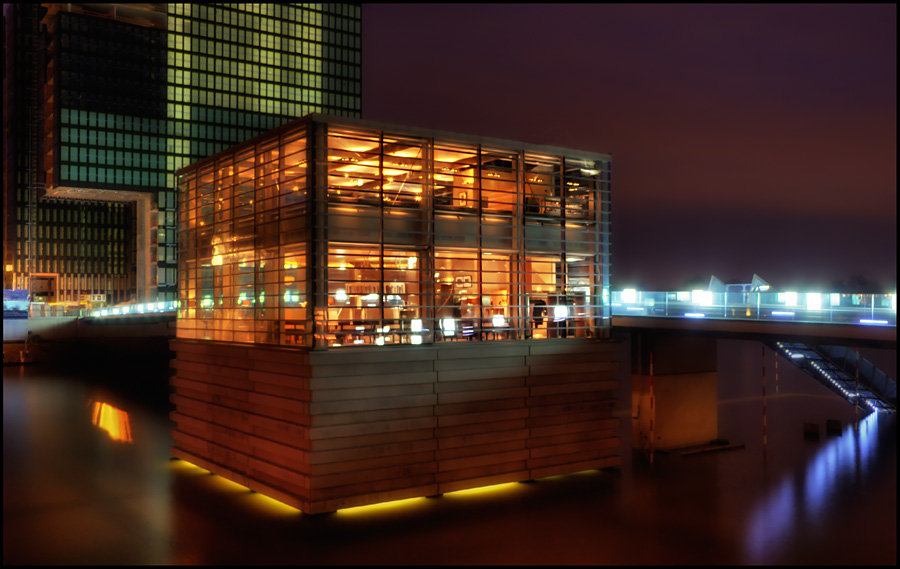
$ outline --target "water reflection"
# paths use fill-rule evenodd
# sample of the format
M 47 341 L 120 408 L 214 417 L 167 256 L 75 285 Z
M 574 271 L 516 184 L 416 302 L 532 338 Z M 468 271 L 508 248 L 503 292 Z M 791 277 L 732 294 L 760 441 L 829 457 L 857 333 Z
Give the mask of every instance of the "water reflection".
M 831 440 L 813 457 L 802 476 L 786 475 L 775 491 L 751 515 L 748 527 L 746 545 L 748 562 L 752 564 L 769 562 L 787 548 L 796 537 L 796 530 L 806 524 L 817 525 L 829 507 L 839 498 L 841 488 L 852 484 L 856 485 L 868 476 L 878 447 L 877 425 L 880 413 L 871 413 L 857 424 L 848 426 L 841 435 Z
M 127 443 L 133 443 L 131 427 L 130 421 L 128 413 L 107 403 L 99 401 L 94 401 L 89 404 L 91 408 L 91 419 L 93 424 L 106 432 L 112 440 Z
M 171 438 L 166 397 L 99 383 L 95 374 L 52 373 L 36 367 L 4 368 L 4 564 L 104 565 L 233 564 L 387 565 L 480 564 L 524 565 L 785 564 L 896 564 L 896 425 L 894 416 L 874 416 L 841 436 L 812 443 L 802 439 L 802 424 L 837 417 L 848 423 L 853 415 L 837 397 L 834 410 L 818 397 L 780 397 L 772 407 L 768 459 L 762 460 L 758 400 L 727 404 L 720 415 L 734 441 L 747 441 L 747 449 L 682 457 L 674 453 L 658 456 L 652 468 L 639 460 L 627 460 L 620 471 L 593 471 L 403 502 L 392 507 L 352 510 L 318 516 L 309 516 L 182 460 L 170 460 Z M 124 412 L 133 443 L 119 441 L 97 423 L 120 425 L 113 408 Z M 103 419 L 102 403 L 110 406 L 110 423 Z

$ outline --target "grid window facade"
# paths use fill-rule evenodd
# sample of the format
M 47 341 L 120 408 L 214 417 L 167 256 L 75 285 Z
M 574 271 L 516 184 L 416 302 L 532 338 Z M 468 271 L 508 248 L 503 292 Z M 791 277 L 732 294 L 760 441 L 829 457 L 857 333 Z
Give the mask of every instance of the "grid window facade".
M 26 63 L 38 67 L 43 145 L 39 167 L 48 190 L 67 188 L 151 193 L 151 234 L 140 238 L 151 246 L 149 280 L 160 301 L 177 297 L 177 198 L 174 173 L 177 169 L 318 109 L 344 116 L 360 116 L 361 74 L 361 6 L 349 4 L 45 4 L 46 55 Z M 56 224 L 48 218 L 39 220 L 33 233 L 23 225 L 8 234 L 16 287 L 28 282 L 28 274 L 40 270 L 59 271 L 58 285 L 66 284 L 65 298 L 79 299 L 75 283 L 92 275 L 117 274 L 108 295 L 110 302 L 126 302 L 134 295 L 137 265 L 134 220 L 122 221 L 121 243 L 109 243 L 106 250 L 115 249 L 116 261 L 100 260 L 100 250 L 63 257 L 66 246 L 41 228 Z M 16 164 L 16 198 L 8 200 L 18 224 L 26 221 L 30 201 L 36 202 L 35 213 L 100 208 L 109 216 L 123 205 L 99 201 L 78 204 L 80 200 L 42 199 L 27 178 L 24 151 L 19 152 Z M 29 110 L 16 108 L 17 117 L 29 116 Z
M 502 141 L 469 140 L 329 116 L 312 115 L 179 171 L 182 277 L 177 337 L 336 349 L 345 346 L 590 337 L 603 337 L 609 330 L 609 156 Z

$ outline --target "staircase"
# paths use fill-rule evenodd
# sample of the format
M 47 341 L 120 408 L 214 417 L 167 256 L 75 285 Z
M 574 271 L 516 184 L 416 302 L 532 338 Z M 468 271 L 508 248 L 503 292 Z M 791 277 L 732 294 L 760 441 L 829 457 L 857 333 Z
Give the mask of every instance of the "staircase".
M 896 412 L 896 381 L 888 376 L 866 359 L 859 357 L 857 350 L 843 346 L 817 345 L 794 342 L 767 342 L 766 345 L 843 398 L 867 411 Z

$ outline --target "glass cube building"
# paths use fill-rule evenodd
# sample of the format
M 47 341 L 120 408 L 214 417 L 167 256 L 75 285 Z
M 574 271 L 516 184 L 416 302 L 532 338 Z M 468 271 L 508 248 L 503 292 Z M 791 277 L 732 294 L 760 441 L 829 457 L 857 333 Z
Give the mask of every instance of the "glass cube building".
M 609 331 L 610 155 L 391 125 L 313 113 L 178 171 L 179 291 L 177 338 L 323 349 L 449 342 L 606 337 Z
M 49 302 L 77 302 L 86 295 L 103 295 L 110 304 L 139 300 L 173 300 L 176 296 L 176 201 L 174 174 L 177 169 L 314 111 L 350 116 L 360 116 L 361 42 L 361 6 L 352 4 L 16 4 L 3 7 L 7 30 L 6 74 L 14 79 L 4 91 L 4 122 L 11 141 L 5 141 L 4 195 L 5 199 L 4 287 L 29 289 Z M 38 276 L 48 284 L 40 291 L 31 285 Z

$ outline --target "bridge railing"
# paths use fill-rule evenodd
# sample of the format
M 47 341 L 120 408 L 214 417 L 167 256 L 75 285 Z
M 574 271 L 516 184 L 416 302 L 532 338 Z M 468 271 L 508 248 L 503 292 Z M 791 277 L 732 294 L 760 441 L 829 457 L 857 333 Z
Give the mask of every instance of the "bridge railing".
M 716 292 L 703 290 L 658 292 L 625 289 L 611 293 L 612 316 L 633 316 L 783 321 L 883 326 L 896 326 L 896 294 L 803 293 L 789 292 Z
M 140 304 L 118 306 L 95 309 L 90 312 L 90 316 L 97 317 L 106 317 L 136 315 L 160 313 L 171 313 L 176 311 L 178 307 L 178 301 L 167 301 L 165 302 L 155 302 Z

